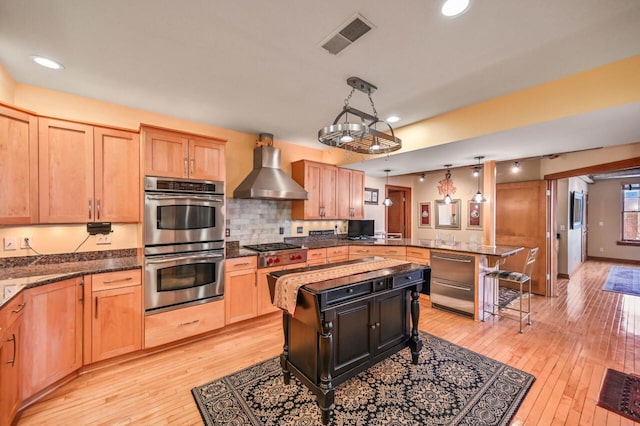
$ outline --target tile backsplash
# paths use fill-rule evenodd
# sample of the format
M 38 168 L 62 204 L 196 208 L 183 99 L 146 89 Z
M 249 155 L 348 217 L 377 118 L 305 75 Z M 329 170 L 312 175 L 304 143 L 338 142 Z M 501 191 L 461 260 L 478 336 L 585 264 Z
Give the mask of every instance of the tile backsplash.
M 283 241 L 283 238 L 308 236 L 310 230 L 333 230 L 337 225 L 338 233 L 346 233 L 347 221 L 340 220 L 307 221 L 291 220 L 291 201 L 239 199 L 230 198 L 226 200 L 226 228 L 230 230 L 227 240 L 238 240 L 241 245 Z M 283 233 L 279 233 L 282 227 Z

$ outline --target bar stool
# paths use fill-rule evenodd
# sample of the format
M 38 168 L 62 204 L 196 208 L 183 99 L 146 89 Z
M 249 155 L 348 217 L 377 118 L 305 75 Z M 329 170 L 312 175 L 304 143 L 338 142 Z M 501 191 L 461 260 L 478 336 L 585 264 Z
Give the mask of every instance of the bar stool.
M 536 259 L 540 248 L 536 247 L 530 249 L 526 258 L 522 272 L 517 272 L 505 270 L 498 270 L 487 273 L 484 277 L 483 288 L 483 296 L 486 296 L 487 289 L 491 290 L 491 296 L 490 311 L 485 310 L 487 306 L 486 301 L 482 304 L 483 310 L 482 321 L 484 321 L 485 314 L 500 315 L 500 309 L 511 309 L 519 312 L 520 333 L 523 333 L 522 326 L 522 321 L 527 318 L 527 324 L 531 326 L 531 277 Z M 519 285 L 519 309 L 511 308 L 507 306 L 500 306 L 498 299 L 500 285 L 500 281 L 505 281 Z M 525 294 L 527 295 L 527 309 L 523 311 L 523 303 L 522 299 Z M 492 287 L 487 287 L 487 279 L 492 280 Z

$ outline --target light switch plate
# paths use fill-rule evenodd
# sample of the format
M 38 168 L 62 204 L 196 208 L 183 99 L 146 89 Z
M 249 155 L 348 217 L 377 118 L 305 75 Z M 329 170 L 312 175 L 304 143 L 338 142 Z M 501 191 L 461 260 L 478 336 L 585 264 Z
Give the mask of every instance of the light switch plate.
M 17 250 L 17 237 L 4 237 L 3 240 L 4 246 L 4 250 L 6 251 Z

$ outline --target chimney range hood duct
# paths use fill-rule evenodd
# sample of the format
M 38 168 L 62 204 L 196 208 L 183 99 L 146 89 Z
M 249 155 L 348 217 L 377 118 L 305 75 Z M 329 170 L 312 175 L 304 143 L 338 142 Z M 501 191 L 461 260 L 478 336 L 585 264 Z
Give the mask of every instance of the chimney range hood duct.
M 268 134 L 260 134 L 260 140 L 271 139 L 270 145 L 263 145 L 259 146 L 254 149 L 254 164 L 253 169 L 250 173 L 234 191 L 234 198 L 247 199 L 282 200 L 308 200 L 308 192 L 280 169 L 280 149 L 276 148 L 271 145 L 273 136 Z

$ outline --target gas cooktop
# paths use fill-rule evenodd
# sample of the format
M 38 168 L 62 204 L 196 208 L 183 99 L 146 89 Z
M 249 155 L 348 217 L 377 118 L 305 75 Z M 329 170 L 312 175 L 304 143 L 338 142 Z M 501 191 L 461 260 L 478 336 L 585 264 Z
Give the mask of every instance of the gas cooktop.
M 302 247 L 299 245 L 287 243 L 277 242 L 275 243 L 267 243 L 252 245 L 247 245 L 243 246 L 244 248 L 260 252 L 266 252 L 275 251 L 296 249 L 300 249 Z

